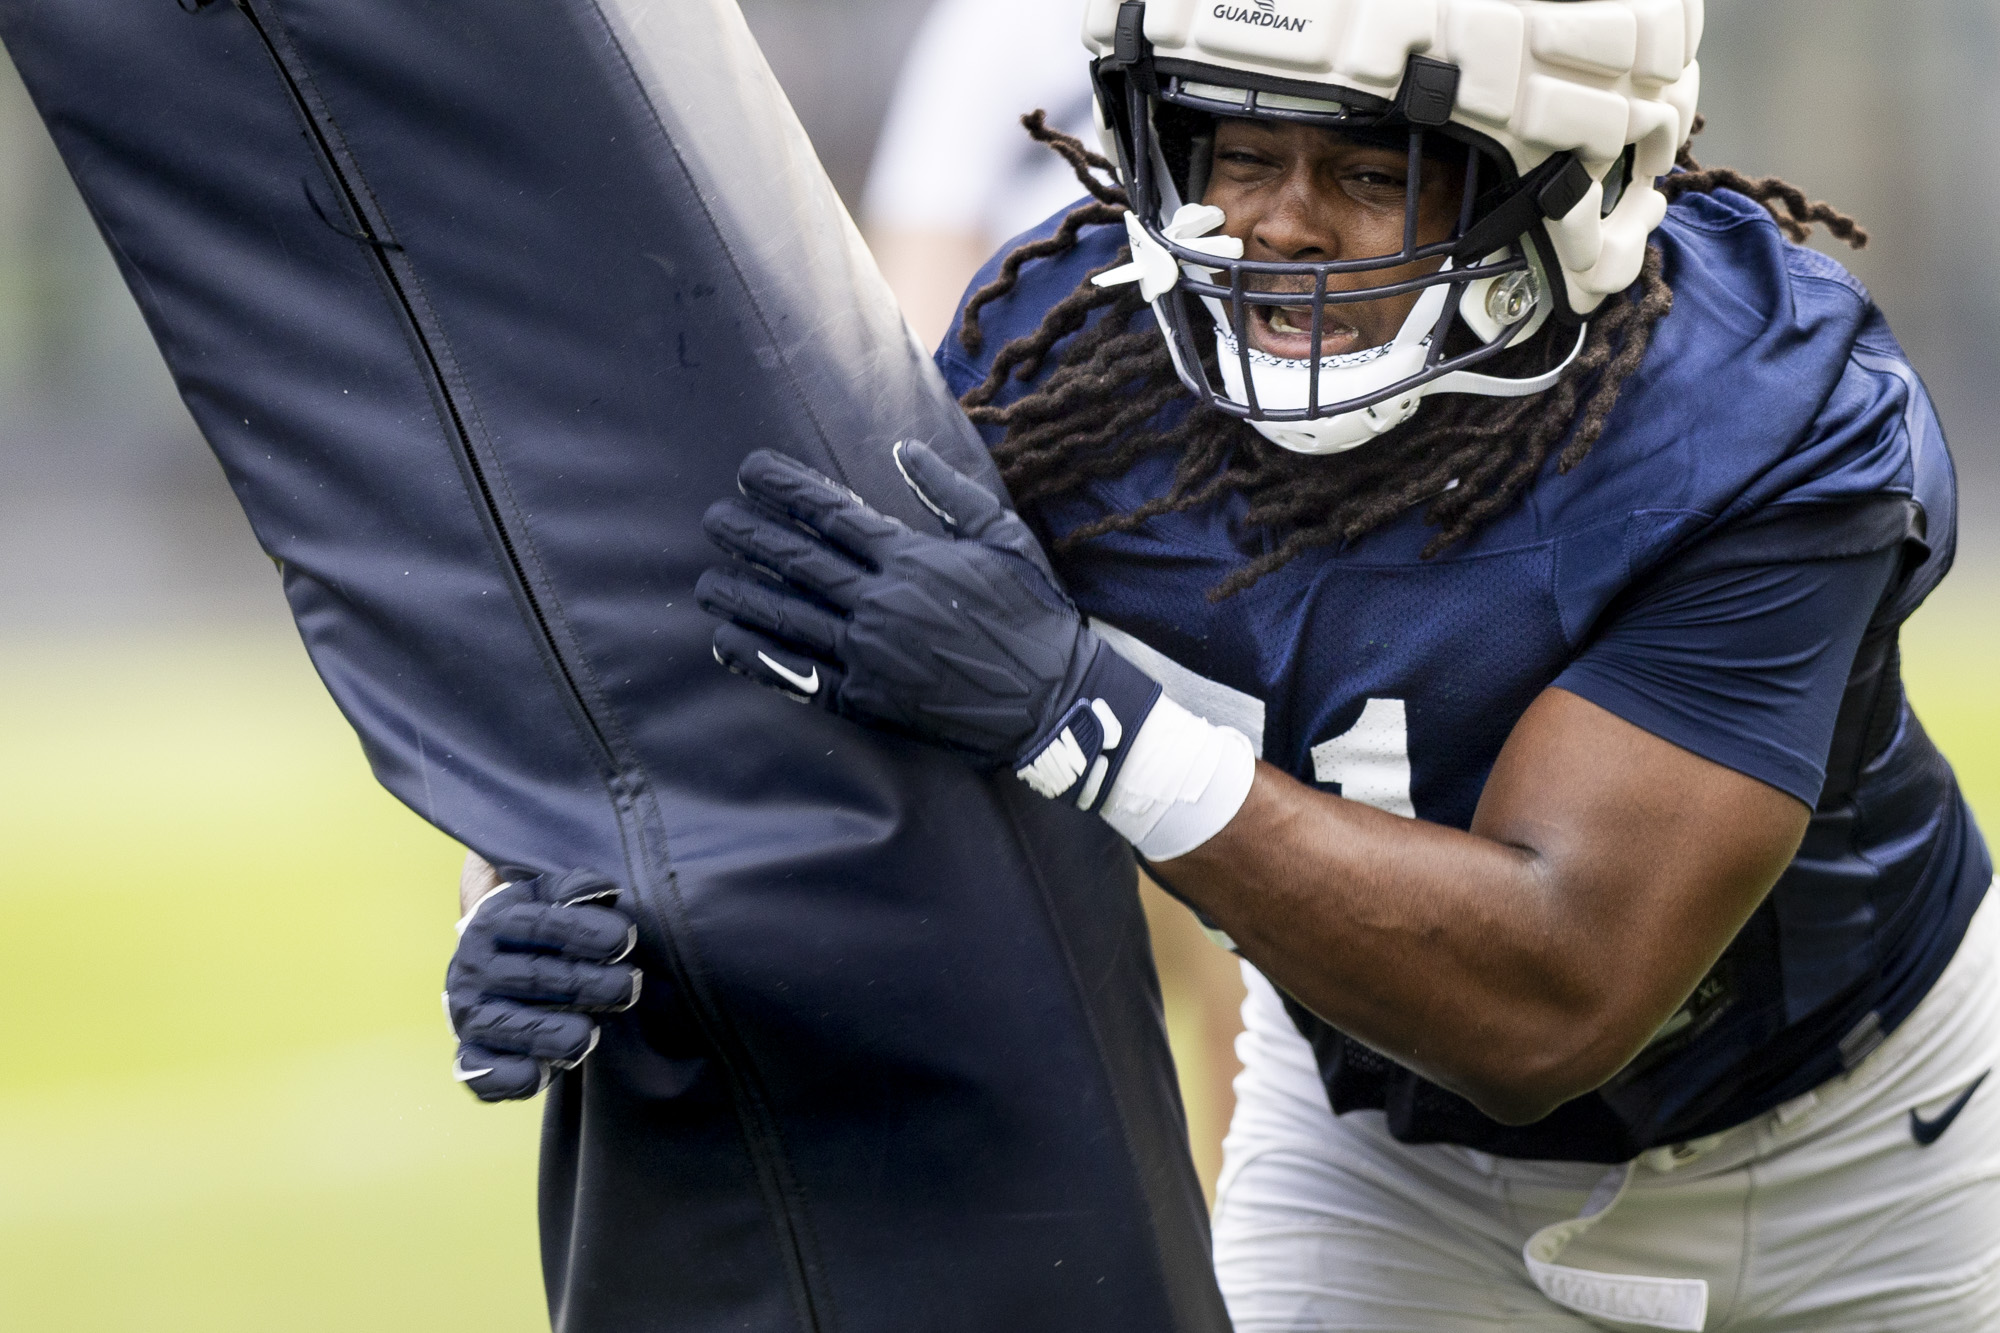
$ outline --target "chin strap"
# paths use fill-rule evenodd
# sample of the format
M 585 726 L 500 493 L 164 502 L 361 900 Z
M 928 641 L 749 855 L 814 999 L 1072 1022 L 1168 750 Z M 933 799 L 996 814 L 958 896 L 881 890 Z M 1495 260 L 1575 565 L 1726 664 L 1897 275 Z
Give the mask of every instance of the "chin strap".
M 1166 247 L 1156 241 L 1136 212 L 1128 211 L 1125 218 L 1133 261 L 1091 279 L 1100 288 L 1137 284 L 1144 299 L 1154 303 L 1176 286 L 1184 267 Z M 1576 344 L 1559 366 L 1529 378 L 1507 378 L 1470 371 L 1456 371 L 1411 391 L 1410 412 L 1418 401 L 1432 393 L 1462 393 L 1505 398 L 1532 396 L 1555 386 L 1576 361 L 1587 339 L 1588 325 L 1579 328 Z M 1159 233 L 1170 243 L 1228 259 L 1241 259 L 1244 247 L 1240 238 L 1213 234 L 1227 223 L 1223 210 L 1208 204 L 1183 204 Z M 1322 360 L 1322 371 L 1352 370 L 1380 359 L 1387 353 L 1427 342 L 1439 311 L 1442 296 L 1420 301 L 1396 339 L 1382 348 Z M 1218 333 L 1233 357 L 1235 350 L 1229 327 L 1213 298 L 1204 298 L 1216 319 Z M 1350 442 L 1324 450 L 1330 452 L 1361 443 L 1408 418 L 1407 410 Z M 1447 286 L 1428 288 L 1425 298 L 1451 290 Z M 1167 343 L 1179 359 L 1172 338 Z
M 1298 422 L 1250 421 L 1251 427 L 1286 450 L 1308 455 L 1335 454 L 1364 445 L 1407 421 L 1426 397 L 1440 393 L 1468 393 L 1497 399 L 1532 396 L 1553 387 L 1576 362 L 1587 340 L 1588 326 L 1579 328 L 1575 345 L 1560 365 L 1536 376 L 1512 379 L 1469 371 L 1456 371 L 1366 407 Z M 1363 383 L 1344 386 L 1355 397 L 1410 375 L 1423 355 L 1423 344 L 1405 345 L 1400 339 L 1363 364 L 1331 367 L 1322 362 L 1322 385 L 1338 374 Z M 1288 383 L 1295 398 L 1305 375 L 1303 367 L 1272 367 L 1258 362 L 1251 373 L 1260 375 L 1259 399 L 1268 403 L 1282 400 L 1278 380 Z M 1233 392 L 1240 392 L 1241 372 L 1229 355 L 1222 358 L 1225 385 Z M 1218 337 L 1233 351 L 1228 332 L 1218 324 Z M 1405 324 L 1405 334 L 1415 323 L 1415 319 Z M 1432 293 L 1448 290 L 1437 286 Z
M 1524 397 L 1543 392 L 1555 386 L 1580 356 L 1588 337 L 1588 324 L 1579 327 L 1576 343 L 1561 364 L 1538 376 L 1516 379 L 1486 375 L 1471 371 L 1454 372 L 1422 387 L 1423 393 L 1458 392 L 1493 397 Z

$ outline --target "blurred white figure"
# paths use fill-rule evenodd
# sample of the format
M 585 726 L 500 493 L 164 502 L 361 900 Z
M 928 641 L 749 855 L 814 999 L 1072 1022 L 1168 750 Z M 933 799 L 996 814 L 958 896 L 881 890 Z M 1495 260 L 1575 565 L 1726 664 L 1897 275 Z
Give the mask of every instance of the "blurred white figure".
M 1022 131 L 1021 115 L 1045 109 L 1051 124 L 1095 144 L 1087 55 L 1081 43 L 1082 0 L 937 0 L 927 15 L 901 71 L 864 196 L 863 222 L 876 257 L 917 333 L 931 346 L 940 341 L 969 279 L 1001 244 L 1083 195 L 1069 167 Z

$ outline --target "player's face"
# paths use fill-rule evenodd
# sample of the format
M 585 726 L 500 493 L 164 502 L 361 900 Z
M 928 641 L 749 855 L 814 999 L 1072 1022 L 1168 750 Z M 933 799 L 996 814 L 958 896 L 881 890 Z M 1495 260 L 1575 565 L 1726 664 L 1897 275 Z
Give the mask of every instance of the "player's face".
M 1403 246 L 1408 160 L 1404 151 L 1359 143 L 1324 128 L 1257 120 L 1224 120 L 1218 124 L 1210 180 L 1203 201 L 1225 211 L 1225 232 L 1244 241 L 1246 259 L 1297 262 L 1323 262 L 1398 254 Z M 1320 353 L 1329 357 L 1363 350 L 1391 342 L 1421 294 L 1413 292 L 1366 302 L 1327 306 Z M 1253 305 L 1247 322 L 1250 344 L 1267 354 L 1295 360 L 1312 356 L 1311 310 Z M 1458 215 L 1463 173 L 1427 160 L 1419 205 L 1419 244 L 1446 240 Z M 1334 291 L 1380 286 L 1436 271 L 1442 261 L 1432 260 L 1364 273 L 1337 275 L 1328 281 Z M 1252 289 L 1310 292 L 1309 278 L 1252 277 Z

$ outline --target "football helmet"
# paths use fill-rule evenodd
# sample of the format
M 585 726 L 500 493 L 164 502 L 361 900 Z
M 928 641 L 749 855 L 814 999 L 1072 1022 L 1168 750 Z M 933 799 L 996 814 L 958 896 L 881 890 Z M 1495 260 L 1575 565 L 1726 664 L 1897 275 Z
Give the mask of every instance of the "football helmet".
M 1180 377 L 1195 394 L 1294 452 L 1331 454 L 1363 444 L 1409 419 L 1427 393 L 1523 396 L 1550 388 L 1582 347 L 1589 315 L 1639 277 L 1647 239 L 1664 217 L 1667 202 L 1656 186 L 1692 130 L 1698 96 L 1703 0 L 1088 0 L 1083 37 L 1092 54 L 1100 132 L 1129 195 L 1132 263 L 1098 278 L 1099 285 L 1136 284 L 1156 312 Z M 1296 122 L 1408 151 L 1404 229 L 1394 253 L 1312 262 L 1247 259 L 1221 209 L 1203 204 L 1216 125 L 1233 117 Z M 1322 339 L 1335 307 L 1417 292 L 1416 304 L 1393 340 L 1365 350 L 1325 356 Z M 1426 171 L 1461 173 L 1459 214 L 1447 239 L 1420 243 L 1417 206 Z M 1295 328 L 1310 317 L 1312 353 L 1291 360 L 1255 348 L 1246 323 L 1257 306 L 1286 310 Z M 1539 357 L 1525 351 L 1503 376 L 1485 363 L 1542 335 Z

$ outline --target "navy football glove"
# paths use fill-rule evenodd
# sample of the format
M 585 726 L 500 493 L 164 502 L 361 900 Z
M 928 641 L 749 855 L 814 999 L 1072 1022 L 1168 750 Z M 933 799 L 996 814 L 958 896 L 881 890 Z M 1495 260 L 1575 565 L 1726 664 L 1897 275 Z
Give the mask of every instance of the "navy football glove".
M 445 1006 L 460 1045 L 453 1074 L 485 1102 L 531 1098 L 545 1087 L 553 1070 L 574 1068 L 596 1047 L 600 1030 L 590 1015 L 625 1010 L 637 1002 L 642 981 L 639 969 L 622 963 L 636 944 L 637 925 L 614 905 L 619 891 L 609 881 L 585 871 L 560 876 L 540 875 L 508 883 L 480 900 L 459 924 L 460 941 L 447 973 Z
M 803 465 L 769 450 L 751 453 L 738 472 L 743 498 L 720 501 L 705 516 L 704 529 L 719 546 L 745 563 L 708 570 L 696 589 L 703 608 L 727 621 L 714 635 L 715 656 L 726 667 L 844 716 L 950 746 L 983 768 L 1009 767 L 1041 794 L 1092 809 L 1110 788 L 1137 732 L 1161 694 L 1158 684 L 1114 653 L 1089 628 L 1049 573 L 1031 530 L 985 488 L 957 472 L 921 443 L 897 445 L 896 462 L 917 497 L 944 521 L 950 538 L 919 533 Z

